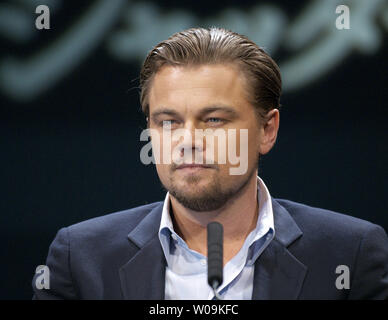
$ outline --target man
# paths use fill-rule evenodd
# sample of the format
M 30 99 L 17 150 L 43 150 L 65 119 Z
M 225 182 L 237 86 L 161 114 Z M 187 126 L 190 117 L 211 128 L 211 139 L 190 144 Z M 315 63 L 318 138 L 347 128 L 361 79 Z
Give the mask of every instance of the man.
M 60 230 L 51 245 L 46 263 L 50 271 L 50 289 L 36 288 L 37 275 L 33 280 L 35 299 L 211 299 L 215 297 L 207 282 L 206 249 L 206 227 L 209 222 L 216 221 L 222 224 L 224 229 L 224 281 L 218 289 L 218 295 L 225 299 L 384 299 L 388 297 L 388 240 L 385 232 L 381 227 L 359 219 L 285 200 L 273 199 L 264 183 L 258 176 L 258 163 L 260 156 L 269 152 L 275 143 L 279 126 L 279 105 L 281 82 L 278 66 L 263 50 L 244 36 L 219 28 L 204 29 L 194 28 L 176 34 L 154 47 L 145 60 L 141 73 L 141 103 L 151 134 L 153 150 L 157 156 L 156 168 L 162 184 L 168 191 L 164 202 L 159 202 L 89 220 Z M 240 170 L 231 158 L 233 148 L 238 150 Z M 225 162 L 222 155 L 223 151 L 229 154 Z

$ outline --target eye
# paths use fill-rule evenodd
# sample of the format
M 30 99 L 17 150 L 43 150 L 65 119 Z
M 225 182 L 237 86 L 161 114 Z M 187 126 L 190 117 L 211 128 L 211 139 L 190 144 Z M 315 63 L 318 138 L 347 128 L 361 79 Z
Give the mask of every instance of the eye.
M 176 123 L 177 123 L 177 121 L 172 119 L 168 120 L 164 120 L 159 123 L 159 125 L 164 126 L 171 126 Z
M 206 121 L 213 122 L 218 122 L 223 121 L 219 118 L 211 117 L 213 118 L 210 118 Z
M 226 121 L 223 119 L 215 117 L 211 117 L 211 118 L 206 119 L 206 122 L 213 124 L 218 124 L 223 123 Z

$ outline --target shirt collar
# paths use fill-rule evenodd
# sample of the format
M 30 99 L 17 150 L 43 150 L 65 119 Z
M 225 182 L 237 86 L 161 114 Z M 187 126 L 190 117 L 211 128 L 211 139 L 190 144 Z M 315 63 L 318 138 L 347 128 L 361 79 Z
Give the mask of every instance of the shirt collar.
M 258 197 L 257 196 L 259 208 L 258 211 L 258 218 L 256 227 L 248 236 L 243 246 L 249 247 L 254 243 L 268 233 L 268 237 L 266 240 L 272 239 L 274 236 L 274 221 L 271 197 L 269 192 L 265 184 L 261 178 L 257 175 Z M 162 212 L 161 221 L 159 229 L 159 237 L 167 262 L 169 261 L 169 257 L 172 247 L 171 236 L 182 243 L 184 242 L 174 230 L 170 213 L 170 200 L 169 192 L 167 192 L 164 202 Z M 258 254 L 254 254 L 248 259 L 253 263 Z

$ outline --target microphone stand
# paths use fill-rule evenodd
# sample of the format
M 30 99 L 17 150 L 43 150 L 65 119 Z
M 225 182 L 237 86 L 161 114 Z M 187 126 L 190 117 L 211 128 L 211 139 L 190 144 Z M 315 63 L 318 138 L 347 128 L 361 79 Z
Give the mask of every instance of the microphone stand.
M 223 227 L 220 223 L 216 222 L 212 222 L 207 225 L 207 235 L 208 257 L 208 283 L 213 290 L 214 295 L 216 300 L 222 300 L 222 297 L 218 294 L 217 289 L 223 282 Z

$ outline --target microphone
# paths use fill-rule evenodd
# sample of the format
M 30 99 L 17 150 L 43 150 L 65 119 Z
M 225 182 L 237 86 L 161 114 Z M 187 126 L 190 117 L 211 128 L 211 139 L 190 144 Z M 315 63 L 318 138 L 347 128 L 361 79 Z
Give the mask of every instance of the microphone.
M 223 282 L 223 227 L 220 223 L 216 222 L 212 222 L 207 225 L 207 241 L 208 263 L 208 283 L 213 290 L 216 299 L 221 301 L 221 297 L 218 294 L 216 290 Z

